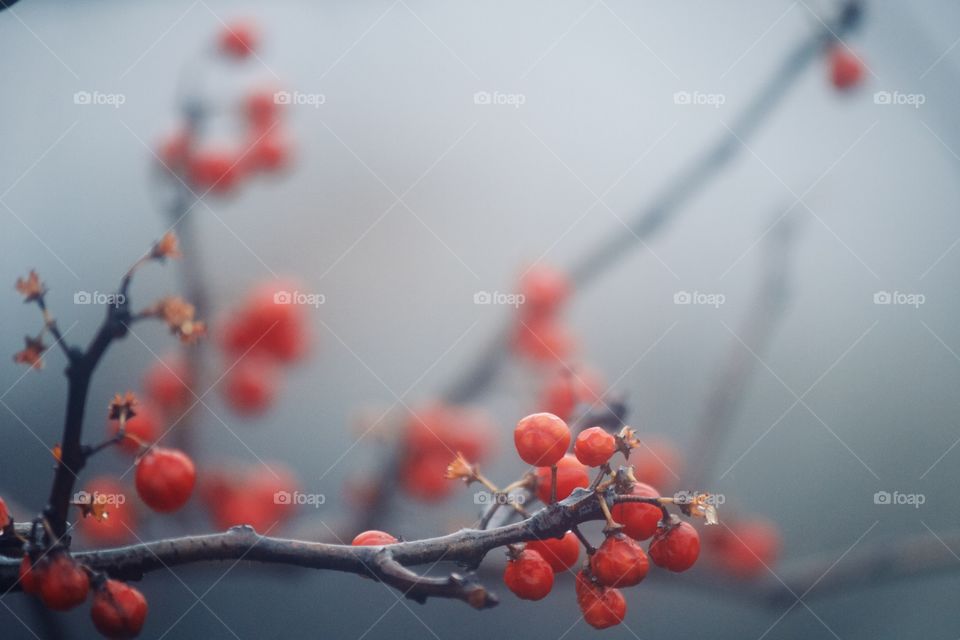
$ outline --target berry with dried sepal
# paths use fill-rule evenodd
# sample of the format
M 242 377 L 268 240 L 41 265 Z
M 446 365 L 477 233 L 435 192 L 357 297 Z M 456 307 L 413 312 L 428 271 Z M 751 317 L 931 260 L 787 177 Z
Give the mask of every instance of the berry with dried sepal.
M 598 467 L 608 462 L 617 449 L 616 438 L 598 425 L 584 430 L 577 437 L 574 444 L 574 452 L 579 461 L 590 467 Z
M 580 543 L 573 531 L 567 531 L 562 538 L 553 538 L 531 541 L 526 544 L 527 550 L 538 552 L 550 565 L 554 572 L 563 572 L 574 566 L 579 558 L 580 548 Z
M 128 639 L 135 638 L 143 628 L 148 609 L 147 601 L 140 591 L 120 581 L 107 579 L 96 590 L 91 609 L 91 617 L 94 625 L 101 634 L 112 639 Z
M 692 567 L 699 556 L 700 546 L 699 534 L 695 528 L 687 522 L 683 522 L 674 517 L 671 522 L 661 525 L 657 530 L 649 547 L 649 557 L 657 565 L 675 572 L 682 572 Z
M 135 476 L 135 485 L 138 494 L 145 504 L 155 511 L 164 513 L 175 511 L 183 506 L 190 499 L 196 480 L 196 469 L 191 459 L 181 451 L 160 447 L 153 447 L 137 461 Z
M 504 573 L 504 582 L 509 589 L 521 599 L 532 600 L 539 600 L 547 596 L 552 588 L 554 580 L 554 572 L 549 563 L 536 551 L 525 549 L 509 560 Z
M 613 505 L 611 512 L 613 519 L 624 526 L 623 532 L 635 540 L 646 540 L 655 534 L 662 515 L 662 510 L 656 505 L 644 503 L 630 502 L 624 502 Z M 632 485 L 630 495 L 653 498 L 659 496 L 658 492 L 648 484 L 638 482 Z
M 627 587 L 639 584 L 646 576 L 649 568 L 649 564 L 646 554 L 637 542 L 631 538 L 620 533 L 608 535 L 597 551 L 590 557 L 590 565 L 592 573 L 601 585 L 609 587 Z

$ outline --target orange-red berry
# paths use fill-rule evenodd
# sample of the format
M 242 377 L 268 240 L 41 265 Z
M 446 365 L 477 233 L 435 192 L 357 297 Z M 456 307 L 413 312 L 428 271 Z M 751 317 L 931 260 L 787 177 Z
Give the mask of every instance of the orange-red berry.
M 516 557 L 509 560 L 504 573 L 504 582 L 511 591 L 521 599 L 532 600 L 539 600 L 547 596 L 552 588 L 554 580 L 554 573 L 549 563 L 537 552 L 525 548 Z
M 842 44 L 836 44 L 831 48 L 829 53 L 831 80 L 835 88 L 842 90 L 853 88 L 860 83 L 864 74 L 863 64 L 858 57 Z
M 602 376 L 591 369 L 580 367 L 573 369 L 563 367 L 558 369 L 547 378 L 539 402 L 539 407 L 548 412 L 552 413 L 565 420 L 570 420 L 579 404 L 591 405 L 600 401 L 603 394 L 605 385 Z
M 526 549 L 537 552 L 550 565 L 554 572 L 563 572 L 574 566 L 579 558 L 580 548 L 580 543 L 573 531 L 569 531 L 561 538 L 553 538 L 531 541 L 526 544 Z
M 636 541 L 620 533 L 616 533 L 607 536 L 599 548 L 590 558 L 591 571 L 601 585 L 612 587 L 627 587 L 636 585 L 645 578 L 649 568 L 649 564 L 646 554 Z
M 615 504 L 611 510 L 613 519 L 624 526 L 623 532 L 635 540 L 646 540 L 655 534 L 662 515 L 661 509 L 655 505 L 643 503 L 632 503 L 626 502 Z M 634 483 L 630 495 L 642 497 L 658 497 L 659 493 L 652 487 L 644 483 Z
M 351 544 L 354 546 L 377 546 L 394 544 L 398 542 L 398 539 L 388 533 L 377 530 L 368 530 L 357 535 L 353 540 Z
M 563 272 L 546 265 L 538 264 L 529 268 L 520 278 L 519 285 L 520 292 L 524 297 L 522 310 L 526 316 L 555 314 L 569 296 L 572 288 L 569 278 Z
M 154 442 L 160 434 L 161 428 L 161 420 L 159 415 L 151 405 L 143 403 L 136 406 L 134 416 L 126 420 L 124 431 L 127 436 L 118 444 L 121 450 L 132 455 L 138 453 L 141 447 L 140 443 L 148 445 Z M 119 420 L 109 420 L 108 425 L 108 434 L 113 437 L 119 433 Z
M 159 512 L 172 512 L 183 506 L 190 499 L 196 480 L 196 469 L 191 459 L 180 450 L 158 447 L 154 447 L 138 460 L 135 475 L 136 490 L 143 502 L 152 509 Z
M 615 437 L 598 425 L 584 430 L 577 437 L 574 444 L 574 452 L 579 461 L 590 467 L 598 467 L 608 462 L 616 451 L 617 447 Z
M 639 481 L 658 488 L 670 487 L 675 485 L 682 471 L 682 457 L 676 446 L 666 438 L 655 436 L 643 437 L 641 445 L 631 450 L 628 461 L 634 466 L 634 477 Z
M 140 632 L 144 624 L 148 608 L 146 599 L 140 591 L 120 581 L 109 579 L 95 592 L 91 610 L 91 617 L 95 626 L 100 633 L 111 639 L 126 639 L 135 638 Z
M 0 532 L 9 524 L 11 518 L 9 510 L 4 500 L 0 497 Z
M 219 46 L 221 51 L 228 56 L 240 59 L 245 58 L 253 53 L 258 44 L 258 35 L 254 25 L 247 22 L 238 22 L 225 26 L 220 35 Z
M 621 592 L 615 588 L 597 588 L 579 602 L 585 621 L 596 629 L 603 629 L 618 625 L 622 622 L 626 614 L 626 601 Z
M 709 533 L 704 535 L 704 544 L 707 549 L 707 559 L 721 570 L 735 577 L 745 579 L 761 575 L 776 563 L 782 544 L 780 533 L 775 525 L 761 518 L 736 522 L 722 527 L 712 527 L 708 529 Z
M 73 608 L 81 604 L 86 600 L 90 586 L 88 574 L 68 554 L 58 552 L 47 560 L 39 576 L 39 595 L 45 606 L 56 611 L 65 611 Z
M 189 370 L 185 361 L 179 356 L 170 356 L 155 362 L 145 372 L 143 380 L 143 387 L 146 394 L 155 405 L 167 413 L 182 411 L 189 407 L 193 397 L 189 387 L 190 381 Z
M 523 461 L 534 466 L 546 467 L 556 464 L 566 453 L 570 444 L 571 436 L 569 428 L 565 422 L 555 415 L 547 413 L 538 413 L 527 416 L 519 421 L 514 432 L 514 441 L 518 454 Z
M 21 562 L 18 575 L 21 588 L 26 593 L 35 595 L 39 594 L 42 581 L 42 573 L 45 566 L 45 561 L 33 562 L 28 554 L 25 554 Z
M 557 464 L 558 469 L 556 499 L 562 500 L 569 496 L 577 487 L 588 487 L 590 481 L 586 467 L 571 454 L 566 454 Z M 551 469 L 547 467 L 537 468 L 537 496 L 544 504 L 549 503 L 551 495 L 552 481 Z
M 657 531 L 649 547 L 649 557 L 657 565 L 675 572 L 685 571 L 694 565 L 699 555 L 700 547 L 699 534 L 693 526 L 686 522 L 679 521 L 658 527 Z
M 249 356 L 234 364 L 227 373 L 222 388 L 228 404 L 237 413 L 245 415 L 258 415 L 263 413 L 272 405 L 277 393 L 278 381 L 278 373 L 275 366 L 270 362 L 260 358 Z

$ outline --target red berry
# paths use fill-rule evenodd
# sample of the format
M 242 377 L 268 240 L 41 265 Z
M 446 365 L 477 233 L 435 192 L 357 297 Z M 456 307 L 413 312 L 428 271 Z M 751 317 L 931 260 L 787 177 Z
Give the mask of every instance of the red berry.
M 85 570 L 75 563 L 73 559 L 66 553 L 56 553 L 46 564 L 39 577 L 39 592 L 41 600 L 50 609 L 57 611 L 66 611 L 81 604 L 85 601 L 89 591 L 89 577 Z
M 516 558 L 511 558 L 508 562 L 504 574 L 504 582 L 511 591 L 521 599 L 532 600 L 539 600 L 547 596 L 552 588 L 554 580 L 554 574 L 550 564 L 537 552 L 525 548 Z
M 368 530 L 357 535 L 353 540 L 351 544 L 354 546 L 377 546 L 394 544 L 398 542 L 398 539 L 388 533 L 377 530 Z
M 618 533 L 608 536 L 599 548 L 590 558 L 591 571 L 601 585 L 612 587 L 627 587 L 636 585 L 645 578 L 649 567 L 649 563 L 646 554 L 637 542 L 626 536 Z
M 129 542 L 134 536 L 133 531 L 136 527 L 136 515 L 132 505 L 127 502 L 127 491 L 117 478 L 109 476 L 101 476 L 93 479 L 85 485 L 84 491 L 92 497 L 98 509 L 106 512 L 106 517 L 99 518 L 95 513 L 83 518 L 77 524 L 78 529 L 87 540 L 103 544 L 119 544 Z
M 219 150 L 199 150 L 189 159 L 188 168 L 188 176 L 193 185 L 201 189 L 208 190 L 218 193 L 224 193 L 230 190 L 238 180 L 240 172 L 237 159 L 233 153 Z
M 293 304 L 292 294 L 299 290 L 297 284 L 289 281 L 275 281 L 259 285 L 252 291 L 239 310 L 234 311 L 222 331 L 223 345 L 228 352 L 237 356 L 246 354 L 259 355 L 287 363 L 300 359 L 306 354 L 309 346 L 309 338 L 304 305 Z
M 189 500 L 196 481 L 196 471 L 192 460 L 181 451 L 159 447 L 154 447 L 138 460 L 135 476 L 135 483 L 138 494 L 145 504 L 155 511 L 162 512 L 171 512 L 180 508 Z
M 599 588 L 591 592 L 580 601 L 580 605 L 585 621 L 596 629 L 603 629 L 621 624 L 626 614 L 626 602 L 621 592 L 614 588 Z
M 259 464 L 238 472 L 219 469 L 204 474 L 199 493 L 200 499 L 209 510 L 215 526 L 220 529 L 241 525 L 248 525 L 258 531 L 267 531 L 288 520 L 294 514 L 295 506 L 292 502 L 293 495 L 298 489 L 298 482 L 294 474 L 281 464 L 270 461 L 269 465 Z
M 246 157 L 249 165 L 252 169 L 270 172 L 284 168 L 289 163 L 290 145 L 278 135 L 273 133 L 264 135 L 253 141 Z
M 764 520 L 758 519 L 738 522 L 723 528 L 719 527 L 708 528 L 709 534 L 704 536 L 704 543 L 708 548 L 708 558 L 723 571 L 738 578 L 751 578 L 762 574 L 775 564 L 782 545 L 780 533 L 775 525 Z
M 540 316 L 556 313 L 569 296 L 572 287 L 568 277 L 562 272 L 546 265 L 538 264 L 531 267 L 521 276 L 519 284 L 520 293 L 524 296 L 522 311 L 527 316 Z
M 685 571 L 694 565 L 698 557 L 700 549 L 700 540 L 696 529 L 687 522 L 678 521 L 667 525 L 659 527 L 649 547 L 650 559 L 659 566 L 675 572 Z
M 143 387 L 150 400 L 164 411 L 169 413 L 182 411 L 189 407 L 193 396 L 189 388 L 190 380 L 190 374 L 186 362 L 179 355 L 173 355 L 153 363 L 144 374 Z
M 136 637 L 140 632 L 144 624 L 147 613 L 147 601 L 140 591 L 120 581 L 109 579 L 95 593 L 91 610 L 91 617 L 95 626 L 100 633 L 111 639 L 127 639 Z
M 407 423 L 405 435 L 405 447 L 412 456 L 427 450 L 442 452 L 449 462 L 455 452 L 461 452 L 469 461 L 478 461 L 490 454 L 494 428 L 489 417 L 482 412 L 453 405 L 437 403 L 411 412 Z
M 590 481 L 586 467 L 571 454 L 567 454 L 557 464 L 558 469 L 557 478 L 557 489 L 556 496 L 557 500 L 562 500 L 569 496 L 576 488 L 589 486 Z M 537 497 L 546 504 L 550 502 L 552 482 L 551 468 L 545 467 L 537 468 Z
M 617 503 L 611 510 L 613 519 L 624 526 L 623 532 L 635 540 L 646 540 L 655 534 L 662 515 L 661 509 L 655 505 L 643 503 Z M 630 495 L 645 497 L 658 497 L 659 493 L 652 487 L 643 483 L 634 483 Z
M 137 454 L 141 448 L 141 443 L 148 445 L 154 442 L 160 434 L 161 424 L 159 414 L 148 404 L 138 404 L 134 410 L 136 415 L 126 420 L 125 427 L 125 434 L 130 437 L 126 437 L 119 444 L 120 449 L 130 454 Z M 108 435 L 113 436 L 119 432 L 119 420 L 111 420 L 108 424 Z
M 260 90 L 253 93 L 246 99 L 245 108 L 245 112 L 252 128 L 256 132 L 261 132 L 269 129 L 277 121 L 280 111 L 282 105 L 276 100 L 274 91 L 269 90 Z
M 564 364 L 565 360 L 570 357 L 575 348 L 575 340 L 567 327 L 552 317 L 537 318 L 526 318 L 516 326 L 513 342 L 516 353 L 533 361 L 542 363 L 557 362 Z
M 829 54 L 831 69 L 831 80 L 835 88 L 842 90 L 850 89 L 860 83 L 864 72 L 862 63 L 858 57 L 842 44 L 838 44 L 831 47 Z
M 252 357 L 247 357 L 235 364 L 227 373 L 224 382 L 223 391 L 229 406 L 238 413 L 245 415 L 258 415 L 267 410 L 272 404 L 276 396 L 278 384 L 277 380 L 278 376 L 274 365 L 260 358 Z
M 191 143 L 191 140 L 186 131 L 178 131 L 162 141 L 157 155 L 161 163 L 168 169 L 176 173 L 180 173 L 188 161 Z
M 643 438 L 640 446 L 632 450 L 629 457 L 629 461 L 634 467 L 635 478 L 640 482 L 660 488 L 674 486 L 679 478 L 682 467 L 682 458 L 678 449 L 666 438 L 655 436 Z
M 0 531 L 7 527 L 10 522 L 11 518 L 9 510 L 4 500 L 0 497 Z
M 35 595 L 39 594 L 42 581 L 42 573 L 46 563 L 44 561 L 32 562 L 28 554 L 24 554 L 19 569 L 19 582 L 23 592 Z
M 607 432 L 601 427 L 591 427 L 578 434 L 574 446 L 574 451 L 577 458 L 584 464 L 591 467 L 598 467 L 608 462 L 617 449 L 616 441 L 613 435 Z
M 257 46 L 258 42 L 258 35 L 255 28 L 251 23 L 243 22 L 238 22 L 225 26 L 220 35 L 219 42 L 220 50 L 225 54 L 232 57 L 240 59 L 247 57 L 252 53 Z
M 400 480 L 403 490 L 413 497 L 428 502 L 437 501 L 449 495 L 456 485 L 445 478 L 445 472 L 453 456 L 447 449 L 441 450 L 429 450 L 419 454 L 408 455 L 401 464 L 400 473 Z
M 575 564 L 579 558 L 580 548 L 579 540 L 573 532 L 569 531 L 561 539 L 553 538 L 531 541 L 526 544 L 526 549 L 539 553 L 550 565 L 554 572 L 562 572 L 567 570 Z
M 519 421 L 514 432 L 514 442 L 520 458 L 525 462 L 535 466 L 546 467 L 556 464 L 565 454 L 569 448 L 571 437 L 570 431 L 566 423 L 555 415 L 547 413 L 538 413 L 527 416 Z
M 543 389 L 539 405 L 542 409 L 558 416 L 565 420 L 569 420 L 579 404 L 586 404 L 591 405 L 599 402 L 603 394 L 605 385 L 602 377 L 596 372 L 587 368 L 578 368 L 574 370 L 567 368 L 560 368 L 548 378 Z

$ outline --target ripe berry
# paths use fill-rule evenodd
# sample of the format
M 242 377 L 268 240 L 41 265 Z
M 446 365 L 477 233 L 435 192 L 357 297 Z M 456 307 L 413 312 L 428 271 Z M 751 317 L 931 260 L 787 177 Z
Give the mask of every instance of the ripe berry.
M 201 189 L 208 190 L 218 193 L 225 193 L 233 187 L 239 178 L 239 168 L 237 164 L 237 158 L 231 153 L 226 151 L 209 149 L 196 151 L 188 163 L 188 176 L 193 185 Z
M 424 451 L 442 451 L 448 462 L 453 456 L 451 452 L 461 452 L 469 461 L 478 461 L 489 455 L 492 445 L 494 428 L 491 419 L 482 412 L 453 405 L 438 403 L 411 411 L 405 430 L 405 448 L 412 454 Z
M 830 48 L 829 56 L 831 71 L 831 80 L 835 88 L 842 90 L 850 89 L 860 83 L 864 72 L 862 62 L 847 48 L 840 43 Z
M 34 563 L 31 560 L 29 555 L 25 554 L 21 562 L 18 573 L 19 577 L 19 582 L 23 592 L 35 595 L 39 594 L 43 569 L 45 568 L 45 562 L 41 561 Z
M 106 517 L 100 518 L 94 513 L 79 520 L 77 527 L 87 540 L 103 544 L 120 544 L 128 542 L 134 537 L 133 531 L 136 527 L 136 515 L 132 505 L 126 501 L 126 489 L 116 478 L 109 476 L 101 476 L 93 479 L 85 485 L 84 491 L 98 501 L 97 508 L 106 511 Z
M 708 549 L 708 558 L 723 571 L 735 577 L 745 579 L 761 575 L 771 566 L 776 563 L 782 544 L 780 534 L 775 525 L 764 520 L 756 519 L 734 523 L 725 527 L 712 527 L 708 529 L 709 535 L 704 535 L 704 543 Z
M 222 331 L 224 348 L 230 353 L 239 356 L 244 354 L 259 355 L 287 363 L 300 359 L 306 354 L 309 346 L 308 328 L 303 305 L 292 304 L 291 294 L 300 289 L 296 283 L 287 281 L 272 281 L 257 286 L 246 299 L 240 309 L 233 312 Z
M 145 504 L 155 511 L 162 512 L 171 512 L 180 508 L 189 500 L 196 481 L 196 471 L 192 460 L 185 454 L 178 450 L 159 447 L 154 447 L 138 460 L 135 476 L 135 483 L 138 494 Z
M 617 503 L 611 510 L 613 519 L 624 526 L 623 532 L 635 540 L 646 540 L 655 534 L 662 515 L 661 509 L 654 505 L 642 503 Z M 630 494 L 642 497 L 656 497 L 660 494 L 652 487 L 644 483 L 634 483 Z
M 612 588 L 598 588 L 581 600 L 580 605 L 585 621 L 596 629 L 603 629 L 621 624 L 626 614 L 626 602 L 624 597 L 618 589 Z
M 535 551 L 550 565 L 554 572 L 562 572 L 567 570 L 575 564 L 579 558 L 580 544 L 574 532 L 568 531 L 561 539 L 553 538 L 531 541 L 526 544 L 526 550 Z
M 516 328 L 513 340 L 513 346 L 517 354 L 536 362 L 544 363 L 557 362 L 565 366 L 565 361 L 573 353 L 576 344 L 573 336 L 567 327 L 552 317 L 525 318 Z
M 170 413 L 182 411 L 189 407 L 192 397 L 189 385 L 189 370 L 185 361 L 179 355 L 173 355 L 153 363 L 144 374 L 143 387 L 146 394 L 154 404 L 164 411 Z
M 253 52 L 258 43 L 258 35 L 253 24 L 242 22 L 236 22 L 223 28 L 225 29 L 220 33 L 219 44 L 220 50 L 227 55 L 239 59 L 245 58 Z
M 273 133 L 262 136 L 253 141 L 245 159 L 251 169 L 269 172 L 284 168 L 289 162 L 289 154 L 290 145 L 279 135 Z
M 618 534 L 608 535 L 600 547 L 590 558 L 591 571 L 601 585 L 612 587 L 627 587 L 636 585 L 645 578 L 649 568 L 649 564 L 646 554 L 637 542 L 626 536 Z
M 574 449 L 575 454 L 579 461 L 590 467 L 598 467 L 608 462 L 616 450 L 616 441 L 613 435 L 605 431 L 602 427 L 596 426 L 582 431 L 575 440 Z
M 538 413 L 527 416 L 519 421 L 514 432 L 514 442 L 520 458 L 525 462 L 534 466 L 547 467 L 555 464 L 562 458 L 569 448 L 571 437 L 570 431 L 566 423 L 555 415 L 547 413 Z
M 280 112 L 281 106 L 275 98 L 274 92 L 269 90 L 260 90 L 253 93 L 246 99 L 245 108 L 245 112 L 252 129 L 256 132 L 261 132 L 270 128 L 277 120 Z
M 368 530 L 357 535 L 353 540 L 351 544 L 354 546 L 377 546 L 394 544 L 398 542 L 398 539 L 388 533 L 377 530 Z
M 556 499 L 562 500 L 569 496 L 576 488 L 589 486 L 589 479 L 587 468 L 571 454 L 567 454 L 558 462 L 557 485 Z M 552 482 L 551 469 L 546 467 L 537 468 L 537 496 L 545 505 L 550 502 Z
M 10 523 L 11 518 L 8 508 L 4 500 L 0 497 L 0 532 Z
M 537 264 L 531 267 L 521 276 L 519 284 L 520 293 L 524 296 L 524 300 L 522 309 L 525 316 L 539 316 L 552 314 L 558 311 L 560 307 L 568 298 L 572 288 L 568 277 L 562 272 L 546 265 Z
M 679 451 L 673 443 L 661 436 L 643 437 L 641 445 L 630 452 L 629 461 L 634 467 L 635 478 L 639 481 L 655 487 L 663 488 L 675 485 L 681 473 L 682 465 L 682 458 Z
M 39 577 L 39 595 L 44 604 L 50 609 L 57 611 L 66 611 L 83 603 L 86 599 L 89 589 L 89 577 L 85 570 L 75 563 L 73 559 L 66 553 L 57 553 L 48 560 Z
M 204 473 L 199 492 L 200 499 L 207 508 L 216 527 L 222 529 L 240 525 L 248 525 L 261 532 L 273 529 L 290 518 L 294 514 L 295 506 L 289 499 L 299 486 L 296 476 L 281 464 L 271 461 L 269 464 L 257 464 L 240 470 L 216 469 Z
M 278 375 L 274 365 L 261 358 L 253 357 L 247 357 L 238 362 L 227 372 L 222 389 L 229 406 L 239 414 L 248 415 L 258 415 L 267 410 L 272 404 L 276 396 L 278 384 Z
M 602 377 L 596 372 L 588 368 L 579 367 L 574 370 L 565 367 L 559 369 L 548 378 L 543 388 L 538 406 L 548 412 L 552 413 L 565 420 L 569 420 L 579 404 L 591 405 L 598 402 L 603 394 L 605 385 Z
M 400 473 L 401 486 L 407 494 L 420 500 L 431 502 L 439 500 L 449 495 L 454 490 L 455 485 L 445 478 L 445 472 L 453 456 L 446 448 L 426 451 L 420 454 L 408 455 L 401 464 Z
M 694 565 L 698 557 L 700 549 L 700 543 L 699 536 L 695 528 L 686 522 L 677 521 L 658 528 L 649 548 L 650 559 L 659 566 L 675 572 L 685 571 Z
M 126 437 L 119 444 L 120 449 L 125 452 L 134 455 L 140 451 L 141 443 L 148 445 L 154 442 L 160 434 L 161 424 L 159 415 L 150 405 L 141 404 L 136 407 L 134 416 L 126 420 L 124 433 L 131 437 Z M 113 437 L 119 433 L 119 420 L 110 420 L 108 424 L 108 434 Z
M 516 558 L 511 558 L 508 562 L 504 574 L 504 582 L 511 591 L 521 599 L 538 601 L 548 595 L 552 588 L 554 580 L 553 570 L 548 562 L 537 552 L 525 548 Z
M 147 601 L 140 591 L 120 581 L 108 579 L 95 593 L 91 610 L 91 617 L 95 626 L 100 633 L 111 639 L 126 639 L 135 638 L 141 632 L 147 613 Z

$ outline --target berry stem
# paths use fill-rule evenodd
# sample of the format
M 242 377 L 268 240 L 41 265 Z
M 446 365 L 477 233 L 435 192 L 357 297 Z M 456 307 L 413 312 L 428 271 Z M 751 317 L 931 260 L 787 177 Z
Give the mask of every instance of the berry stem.
M 553 504 L 557 502 L 557 498 L 558 466 L 555 464 L 551 466 L 551 485 L 550 500 L 550 504 Z

